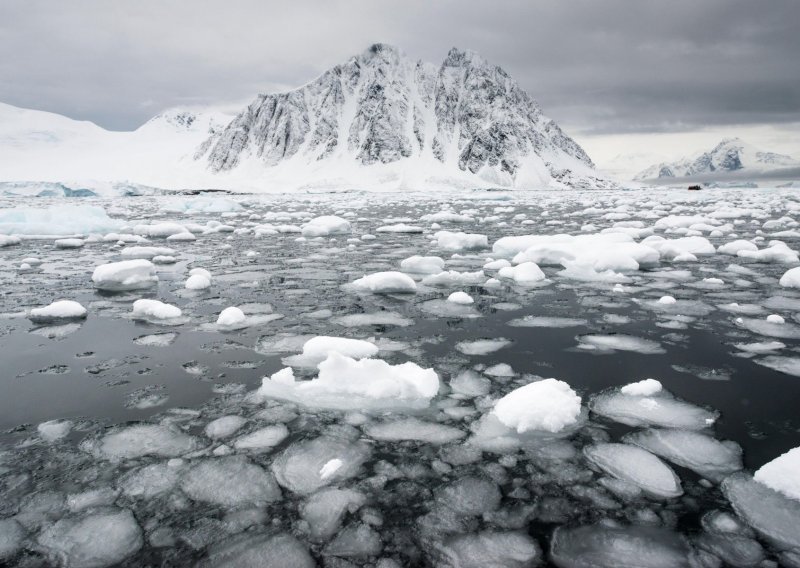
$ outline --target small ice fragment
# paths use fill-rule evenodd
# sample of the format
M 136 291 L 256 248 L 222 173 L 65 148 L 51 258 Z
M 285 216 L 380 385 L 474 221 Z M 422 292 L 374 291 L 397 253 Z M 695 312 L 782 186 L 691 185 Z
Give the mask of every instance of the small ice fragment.
M 469 305 L 474 303 L 474 299 L 466 293 L 462 291 L 454 292 L 448 296 L 447 301 L 458 304 L 465 305 Z
M 623 386 L 620 390 L 624 395 L 641 396 L 651 396 L 661 391 L 662 389 L 662 384 L 658 381 L 651 378 L 650 378 Z

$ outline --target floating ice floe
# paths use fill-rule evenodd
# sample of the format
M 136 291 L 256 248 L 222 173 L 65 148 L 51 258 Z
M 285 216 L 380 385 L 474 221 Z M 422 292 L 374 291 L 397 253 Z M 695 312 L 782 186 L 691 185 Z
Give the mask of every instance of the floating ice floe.
M 191 232 L 184 225 L 173 222 L 160 222 L 162 223 L 150 224 L 141 224 L 133 227 L 133 233 L 137 235 L 153 238 L 167 238 L 171 236 Z
M 159 281 L 155 271 L 155 267 L 150 261 L 143 259 L 136 259 L 101 265 L 95 268 L 92 276 L 92 280 L 96 288 L 109 291 L 127 291 L 148 288 Z
M 448 296 L 447 301 L 455 304 L 464 305 L 470 305 L 474 303 L 474 299 L 466 293 L 462 291 L 458 291 L 452 293 Z
M 718 246 L 717 252 L 728 255 L 737 256 L 739 251 L 747 250 L 748 251 L 754 251 L 758 250 L 757 245 L 750 241 L 740 239 Z
M 315 367 L 326 359 L 330 353 L 335 352 L 341 355 L 355 359 L 362 359 L 375 356 L 379 353 L 379 348 L 375 343 L 368 341 L 348 338 L 327 336 L 318 336 L 310 339 L 304 343 L 301 354 L 282 359 L 285 365 L 301 367 Z
M 386 271 L 366 275 L 352 282 L 351 285 L 354 289 L 361 291 L 379 294 L 406 293 L 412 293 L 416 292 L 417 288 L 416 284 L 412 278 L 402 272 L 392 271 Z
M 331 322 L 347 327 L 380 326 L 394 326 L 405 327 L 413 325 L 414 321 L 395 312 L 383 311 L 379 312 L 352 314 L 349 314 L 332 318 Z
M 226 308 L 219 314 L 216 324 L 220 326 L 229 327 L 233 327 L 246 323 L 246 316 L 240 308 L 233 306 Z
M 437 565 L 464 568 L 506 567 L 521 568 L 538 565 L 543 557 L 541 550 L 536 542 L 527 534 L 521 531 L 502 531 L 486 530 L 476 533 L 455 535 L 447 537 L 436 552 Z
M 588 320 L 577 318 L 570 318 L 550 316 L 529 316 L 513 319 L 508 322 L 508 326 L 517 327 L 552 328 L 559 328 L 576 327 L 588 325 Z
M 82 248 L 87 242 L 80 238 L 65 238 L 63 239 L 58 239 L 54 241 L 55 247 L 59 249 L 73 249 Z
M 200 447 L 200 440 L 174 427 L 156 424 L 141 423 L 133 425 L 116 428 L 99 438 L 84 441 L 80 447 L 98 457 L 114 461 L 118 461 L 151 455 L 163 457 L 176 457 L 194 451 Z
M 792 376 L 800 377 L 800 357 L 794 357 L 774 355 L 769 356 L 753 360 L 758 364 Z
M 437 241 L 438 248 L 450 251 L 470 251 L 488 248 L 488 236 L 481 234 L 470 234 L 461 232 L 439 231 L 433 234 Z
M 483 339 L 468 341 L 464 341 L 458 342 L 455 346 L 457 350 L 466 355 L 486 355 L 507 347 L 513 343 L 509 340 L 504 338 L 496 338 L 494 339 Z
M 757 262 L 768 263 L 785 263 L 783 264 L 795 263 L 799 261 L 798 254 L 782 241 L 770 241 L 769 247 L 757 251 L 747 250 L 740 250 L 736 255 L 742 258 L 746 258 Z
M 262 568 L 281 568 L 290 566 L 294 568 L 313 568 L 317 565 L 306 547 L 294 537 L 285 533 L 274 533 L 248 532 L 237 536 L 224 538 L 211 547 L 207 558 L 198 564 L 199 568 L 257 567 Z
M 120 252 L 120 254 L 123 258 L 130 259 L 146 259 L 151 260 L 157 256 L 173 256 L 177 253 L 174 249 L 163 247 L 137 246 L 127 247 Z
M 296 381 L 291 368 L 286 368 L 263 380 L 257 395 L 267 398 L 275 398 L 292 401 L 307 406 L 316 408 L 373 410 L 382 409 L 426 408 L 439 389 L 439 377 L 433 369 L 424 369 L 411 362 L 395 365 L 376 359 L 357 360 L 334 352 L 328 352 L 327 358 L 318 365 L 319 371 L 317 378 L 306 381 Z
M 247 506 L 258 506 L 273 502 L 281 498 L 281 492 L 272 474 L 251 462 L 243 456 L 227 456 L 227 457 L 203 459 L 188 469 L 183 475 L 180 481 L 181 490 L 191 499 L 228 508 Z
M 626 393 L 616 390 L 599 394 L 592 399 L 589 406 L 594 413 L 630 426 L 657 426 L 667 428 L 678 428 L 692 430 L 701 430 L 711 426 L 716 420 L 719 414 L 675 398 L 665 391 L 652 388 L 641 389 L 646 394 Z
M 177 307 L 157 300 L 149 299 L 139 299 L 134 302 L 132 309 L 132 315 L 134 318 L 150 320 L 166 320 L 180 318 L 183 312 Z
M 86 317 L 88 311 L 80 303 L 70 300 L 58 300 L 44 307 L 31 309 L 28 316 L 30 320 L 36 323 L 42 323 L 55 322 L 63 320 L 78 319 L 82 319 Z
M 640 526 L 630 526 L 618 527 L 599 524 L 590 526 L 574 527 L 560 527 L 555 530 L 551 543 L 550 556 L 555 565 L 564 568 L 673 568 L 690 566 L 690 547 L 683 537 L 665 528 Z
M 382 226 L 376 229 L 376 232 L 383 233 L 421 233 L 425 230 L 422 227 L 410 225 L 403 223 L 399 223 L 397 224 Z
M 539 266 L 533 262 L 524 262 L 515 266 L 501 268 L 498 272 L 498 277 L 513 280 L 516 284 L 525 285 L 533 284 L 545 280 L 546 276 Z
M 725 479 L 722 484 L 723 493 L 730 502 L 735 512 L 751 527 L 768 541 L 781 550 L 795 550 L 800 548 L 800 501 L 792 499 L 762 483 L 755 481 L 750 475 L 743 473 L 736 473 Z
M 672 429 L 651 429 L 624 436 L 623 441 L 643 448 L 675 464 L 692 470 L 704 477 L 718 482 L 732 473 L 742 469 L 742 449 L 737 443 L 728 441 L 721 442 L 712 437 L 695 431 Z
M 0 234 L 0 248 L 9 246 L 18 245 L 21 243 L 21 239 L 19 237 L 15 236 L 4 235 Z
M 406 418 L 397 420 L 368 424 L 364 429 L 367 435 L 374 439 L 382 441 L 397 441 L 412 440 L 437 445 L 453 442 L 465 436 L 465 432 L 455 427 L 423 421 L 415 418 Z
M 742 327 L 760 335 L 771 337 L 786 339 L 796 339 L 800 338 L 800 326 L 788 323 L 778 323 L 764 319 L 742 318 L 737 318 L 736 323 Z
M 756 481 L 792 499 L 800 501 L 800 447 L 792 449 L 769 462 L 756 471 L 753 477 Z
M 795 288 L 800 288 L 800 267 L 796 267 L 788 270 L 784 274 L 780 279 L 779 283 L 782 287 Z
M 453 270 L 449 270 L 427 275 L 422 280 L 422 284 L 429 286 L 448 287 L 455 287 L 481 284 L 485 281 L 486 277 L 483 271 L 469 272 L 461 272 Z
M 327 485 L 341 482 L 357 475 L 365 461 L 371 456 L 371 448 L 366 442 L 354 441 L 332 436 L 322 436 L 310 440 L 294 443 L 277 456 L 273 462 L 271 468 L 279 484 L 292 492 L 300 494 L 310 494 Z M 330 473 L 326 471 L 326 466 L 336 460 L 337 467 Z
M 69 420 L 52 420 L 41 423 L 37 426 L 37 431 L 42 439 L 48 442 L 55 442 L 61 440 L 70 434 L 73 426 L 73 422 Z
M 584 454 L 589 462 L 607 474 L 622 481 L 635 485 L 652 497 L 670 498 L 680 496 L 683 492 L 678 476 L 655 455 L 638 447 L 619 443 L 601 443 L 584 447 Z
M 233 446 L 238 450 L 249 451 L 255 453 L 267 451 L 281 443 L 289 434 L 288 428 L 283 423 L 262 428 L 241 436 L 234 441 Z
M 633 383 L 631 383 L 621 387 L 620 392 L 625 395 L 634 396 L 652 396 L 662 391 L 662 385 L 659 381 L 649 378 Z
M 604 335 L 596 334 L 581 335 L 577 338 L 579 342 L 578 348 L 581 349 L 601 353 L 611 353 L 615 351 L 625 351 L 634 352 L 642 354 L 662 354 L 667 352 L 659 343 L 654 341 L 632 336 L 621 334 Z
M 104 507 L 87 511 L 78 515 L 64 518 L 45 528 L 38 536 L 37 543 L 44 553 L 54 564 L 90 568 L 100 568 L 117 565 L 136 552 L 143 546 L 143 536 L 142 531 L 130 510 L 111 507 Z
M 247 423 L 246 419 L 237 415 L 227 415 L 218 418 L 208 423 L 204 430 L 206 436 L 214 440 L 230 437 Z
M 567 383 L 551 378 L 531 383 L 513 391 L 498 400 L 491 412 L 503 425 L 514 430 L 520 435 L 532 430 L 537 430 L 555 433 L 576 422 L 581 412 L 581 399 Z
M 437 274 L 443 271 L 445 262 L 441 257 L 435 256 L 421 256 L 415 255 L 401 261 L 400 267 L 403 271 L 415 274 Z
M 328 236 L 332 235 L 347 234 L 351 233 L 351 225 L 349 221 L 337 216 L 321 216 L 313 219 L 307 223 L 302 227 L 302 236 L 310 238 Z
M 211 286 L 212 276 L 208 270 L 201 268 L 194 268 L 189 271 L 190 276 L 185 283 L 185 288 L 189 290 L 193 290 L 197 291 L 206 289 Z
M 326 488 L 311 494 L 300 508 L 300 516 L 308 525 L 308 534 L 313 541 L 321 541 L 326 540 L 337 533 L 345 516 L 348 512 L 354 512 L 366 502 L 366 496 L 352 489 Z

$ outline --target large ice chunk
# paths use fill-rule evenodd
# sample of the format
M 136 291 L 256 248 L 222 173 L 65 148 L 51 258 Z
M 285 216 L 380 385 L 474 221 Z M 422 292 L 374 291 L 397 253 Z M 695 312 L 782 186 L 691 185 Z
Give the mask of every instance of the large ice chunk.
M 310 407 L 338 409 L 394 409 L 426 407 L 439 390 L 439 377 L 433 369 L 424 369 L 411 362 L 395 365 L 376 359 L 357 360 L 334 352 L 329 352 L 327 358 L 318 365 L 319 371 L 317 378 L 307 381 L 296 381 L 291 368 L 286 368 L 263 380 L 258 394 L 264 397 L 290 400 Z
M 278 534 L 248 533 L 237 538 L 232 539 L 228 538 L 222 540 L 209 551 L 208 558 L 198 565 L 202 568 L 227 568 L 231 567 L 242 568 L 314 568 L 316 564 L 305 546 L 292 536 L 287 534 Z
M 590 403 L 590 409 L 595 413 L 621 423 L 633 426 L 649 425 L 670 428 L 677 428 L 693 430 L 701 430 L 712 425 L 718 417 L 718 413 L 707 410 L 684 401 L 673 398 L 670 394 L 662 391 L 649 395 L 626 394 L 616 390 L 610 392 L 602 393 L 594 397 Z
M 354 359 L 361 359 L 377 355 L 379 348 L 373 342 L 349 338 L 328 336 L 317 336 L 306 341 L 301 354 L 284 359 L 284 364 L 293 366 L 314 367 L 326 359 L 332 351 Z
M 322 216 L 314 218 L 302 227 L 302 235 L 305 237 L 318 237 L 341 234 L 349 234 L 351 230 L 350 222 L 340 217 L 332 216 Z
M 503 532 L 487 530 L 479 533 L 458 535 L 447 538 L 437 552 L 436 565 L 463 568 L 483 568 L 492 567 L 527 568 L 538 565 L 542 559 L 541 551 L 537 543 L 529 536 L 522 532 Z
M 544 273 L 535 262 L 524 262 L 515 266 L 501 268 L 498 273 L 498 277 L 509 279 L 520 285 L 528 285 L 543 281 L 546 277 Z
M 687 568 L 691 566 L 689 558 L 690 548 L 683 538 L 667 529 L 642 526 L 612 527 L 599 524 L 574 528 L 560 527 L 554 532 L 551 544 L 551 559 L 559 568 Z
M 633 336 L 621 334 L 611 334 L 607 335 L 595 334 L 586 334 L 578 337 L 579 345 L 580 349 L 602 353 L 610 353 L 616 351 L 628 351 L 643 354 L 662 354 L 667 352 L 657 342 Z
M 116 428 L 97 440 L 87 440 L 81 445 L 84 449 L 100 457 L 114 461 L 137 458 L 149 455 L 154 455 L 164 457 L 176 457 L 200 448 L 200 440 L 174 427 L 165 425 L 141 423 L 130 426 Z
M 301 494 L 309 494 L 327 485 L 337 483 L 357 475 L 362 465 L 371 456 L 371 449 L 368 444 L 358 441 L 353 442 L 342 438 L 330 436 L 324 436 L 310 440 L 295 443 L 282 452 L 273 462 L 271 467 L 279 484 L 293 492 Z
M 437 445 L 452 442 L 465 436 L 465 432 L 457 428 L 435 423 L 422 421 L 415 418 L 408 418 L 398 420 L 366 425 L 365 430 L 368 435 L 376 440 L 387 441 L 415 440 Z
M 272 474 L 252 463 L 242 456 L 228 456 L 226 457 L 205 459 L 196 464 L 185 473 L 180 483 L 181 488 L 191 499 L 230 508 L 246 505 L 261 505 L 281 499 L 281 492 Z
M 132 513 L 128 509 L 106 508 L 97 510 L 91 510 L 75 517 L 64 518 L 43 530 L 37 541 L 47 556 L 55 563 L 65 566 L 79 566 L 85 568 L 100 568 L 120 563 L 140 549 L 143 544 L 142 532 Z
M 98 233 L 105 233 L 117 229 L 123 225 L 122 221 L 110 218 L 102 207 L 96 206 L 77 206 L 60 204 L 47 208 L 12 207 L 0 210 L 0 234 L 31 235 L 64 235 Z
M 692 470 L 705 477 L 716 481 L 720 481 L 730 474 L 742 468 L 742 451 L 738 444 L 731 442 L 721 442 L 712 437 L 694 431 L 670 429 L 652 429 L 624 436 L 624 442 L 639 446 L 678 465 Z
M 86 317 L 88 311 L 80 303 L 70 300 L 58 300 L 46 306 L 38 308 L 31 309 L 29 315 L 29 319 L 35 323 L 44 323 L 68 319 L 82 319 Z
M 445 262 L 441 257 L 435 256 L 419 256 L 415 255 L 401 261 L 400 268 L 404 271 L 417 274 L 437 274 L 443 271 Z
M 412 293 L 416 292 L 417 288 L 416 284 L 412 278 L 402 272 L 392 271 L 386 271 L 366 275 L 356 280 L 351 284 L 354 289 L 361 291 L 379 294 L 404 293 Z
M 652 496 L 668 498 L 680 496 L 683 492 L 678 476 L 663 462 L 653 454 L 640 448 L 626 444 L 614 443 L 602 443 L 584 447 L 584 454 L 591 463 L 606 473 L 618 479 L 636 485 Z
M 445 250 L 452 251 L 479 250 L 488 248 L 488 236 L 481 234 L 470 234 L 462 232 L 439 231 L 433 235 L 436 238 L 438 247 Z
M 324 540 L 334 535 L 340 527 L 344 516 L 349 512 L 354 512 L 366 502 L 366 497 L 357 491 L 349 489 L 327 488 L 312 494 L 300 508 L 300 515 L 309 525 L 309 536 L 314 540 Z
M 793 499 L 800 501 L 800 447 L 796 447 L 783 454 L 764 465 L 754 473 L 754 479 L 758 482 Z
M 576 422 L 581 412 L 581 398 L 565 382 L 550 378 L 525 385 L 509 393 L 498 401 L 491 412 L 503 424 L 521 434 L 533 430 L 557 432 Z
M 134 318 L 143 319 L 153 319 L 157 320 L 181 318 L 182 312 L 178 307 L 156 300 L 150 299 L 139 299 L 134 302 L 132 309 L 132 314 Z
M 92 279 L 96 288 L 111 291 L 126 291 L 147 288 L 158 282 L 155 267 L 150 261 L 143 259 L 136 259 L 101 265 L 95 268 Z

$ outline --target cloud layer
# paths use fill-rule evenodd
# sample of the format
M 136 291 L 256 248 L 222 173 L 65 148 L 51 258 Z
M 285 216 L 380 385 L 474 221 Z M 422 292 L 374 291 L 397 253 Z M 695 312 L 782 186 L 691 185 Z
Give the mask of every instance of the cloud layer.
M 134 128 L 165 107 L 249 101 L 256 93 L 298 86 L 377 41 L 397 44 L 413 57 L 439 63 L 451 46 L 470 48 L 509 71 L 543 106 L 546 112 L 575 132 L 590 134 L 681 131 L 716 125 L 786 123 L 800 115 L 800 75 L 797 71 L 800 37 L 795 28 L 800 18 L 800 4 L 795 0 L 756 2 L 745 0 L 640 0 L 504 1 L 343 0 L 276 2 L 240 0 L 229 2 L 162 0 L 158 2 L 75 0 L 68 2 L 6 0 L 0 8 L 0 102 L 61 113 L 116 129 Z

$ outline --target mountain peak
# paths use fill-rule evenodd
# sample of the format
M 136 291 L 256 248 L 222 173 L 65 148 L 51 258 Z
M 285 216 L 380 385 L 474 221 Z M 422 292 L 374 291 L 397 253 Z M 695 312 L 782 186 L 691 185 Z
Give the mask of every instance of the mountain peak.
M 420 177 L 458 179 L 469 186 L 536 187 L 581 183 L 604 184 L 594 171 L 592 162 L 580 146 L 567 136 L 501 68 L 490 65 L 474 51 L 452 48 L 440 66 L 411 61 L 398 47 L 377 42 L 360 54 L 294 91 L 260 96 L 222 131 L 208 138 L 195 154 L 215 173 L 237 170 L 244 162 L 273 172 L 296 165 L 303 176 L 314 169 L 322 179 L 331 179 L 330 171 L 354 172 L 367 165 L 379 180 L 396 179 L 400 183 Z

